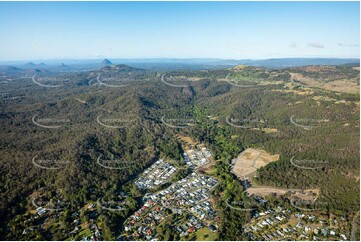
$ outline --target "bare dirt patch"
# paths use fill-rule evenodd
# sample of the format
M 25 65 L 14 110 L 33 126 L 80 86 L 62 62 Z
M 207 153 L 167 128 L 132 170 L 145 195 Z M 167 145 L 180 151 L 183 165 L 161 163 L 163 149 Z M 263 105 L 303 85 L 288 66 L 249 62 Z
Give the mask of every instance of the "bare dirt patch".
M 241 153 L 239 155 L 236 159 L 232 160 L 232 173 L 236 175 L 238 177 L 242 179 L 256 175 L 256 173 L 257 169 L 266 165 L 271 162 L 275 161 L 279 159 L 279 155 L 278 154 L 274 155 L 272 155 L 263 150 L 259 149 L 247 148 L 249 149 L 247 149 Z
M 263 128 L 262 130 L 266 133 L 275 133 L 279 131 L 275 128 Z
M 271 187 L 264 186 L 256 187 L 258 186 L 254 186 L 247 189 L 247 193 L 250 195 L 256 195 L 267 196 L 272 194 L 283 195 L 287 193 L 289 191 L 286 189 Z
M 195 145 L 199 144 L 198 142 L 194 140 L 190 137 L 186 136 L 184 136 L 177 134 L 177 136 L 176 134 L 177 138 L 184 142 L 188 145 L 194 146 Z
M 252 130 L 259 130 L 265 133 L 275 133 L 279 131 L 275 128 L 260 128 L 262 129 L 258 128 L 252 128 Z
M 247 189 L 247 193 L 250 195 L 256 195 L 267 196 L 273 194 L 275 194 L 279 196 L 281 195 L 285 195 L 286 193 L 290 193 L 290 197 L 297 197 L 303 200 L 315 200 L 320 194 L 320 190 L 316 188 L 314 189 L 308 189 L 304 190 L 298 189 L 289 189 L 279 188 L 267 186 L 254 186 Z

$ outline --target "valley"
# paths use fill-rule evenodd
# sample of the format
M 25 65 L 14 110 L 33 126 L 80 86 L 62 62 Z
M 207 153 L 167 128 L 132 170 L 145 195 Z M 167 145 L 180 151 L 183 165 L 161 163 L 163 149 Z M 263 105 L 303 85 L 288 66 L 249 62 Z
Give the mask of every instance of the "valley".
M 359 210 L 359 91 L 359 71 L 356 65 L 341 65 L 294 67 L 275 69 L 242 65 L 233 67 L 196 70 L 150 70 L 124 65 L 105 64 L 99 69 L 80 71 L 49 71 L 2 69 L 0 80 L 1 134 L 0 192 L 3 198 L 0 204 L 0 237 L 7 240 L 266 240 L 279 239 L 322 240 L 350 238 L 354 233 L 353 220 Z

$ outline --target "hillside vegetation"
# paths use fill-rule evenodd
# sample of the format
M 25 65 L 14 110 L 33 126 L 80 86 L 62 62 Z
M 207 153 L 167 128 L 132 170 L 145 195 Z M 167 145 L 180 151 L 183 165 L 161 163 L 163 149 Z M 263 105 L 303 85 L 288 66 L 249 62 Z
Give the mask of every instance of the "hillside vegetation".
M 29 239 L 21 233 L 27 225 L 23 218 L 32 205 L 30 195 L 39 188 L 54 186 L 51 190 L 61 189 L 63 202 L 67 204 L 67 213 L 62 218 L 64 225 L 69 223 L 71 214 L 90 201 L 96 201 L 98 197 L 111 196 L 115 191 L 123 190 L 134 195 L 128 202 L 128 210 L 117 216 L 103 211 L 102 223 L 109 239 L 113 239 L 122 228 L 122 221 L 140 206 L 139 191 L 130 184 L 136 176 L 160 157 L 182 160 L 181 140 L 174 138 L 179 135 L 204 143 L 213 153 L 217 162 L 214 175 L 224 179 L 215 194 L 222 217 L 220 239 L 232 240 L 243 238 L 233 221 L 240 217 L 238 213 L 222 208 L 221 192 L 231 194 L 238 181 L 230 172 L 229 162 L 246 148 L 261 148 L 272 154 L 280 154 L 279 159 L 259 169 L 255 183 L 274 187 L 302 189 L 317 188 L 321 191 L 320 200 L 326 202 L 331 211 L 353 212 L 359 210 L 360 145 L 359 106 L 359 71 L 353 65 L 335 66 L 311 66 L 275 70 L 245 66 L 222 70 L 180 71 L 161 73 L 120 65 L 98 70 L 72 73 L 38 73 L 35 79 L 44 84 L 62 86 L 53 88 L 38 85 L 30 78 L 6 77 L 0 86 L 1 125 L 0 140 L 0 194 L 2 198 L 0 202 L 0 239 Z M 96 163 L 99 156 L 109 159 L 118 159 L 134 162 L 129 169 L 105 169 Z M 40 168 L 32 163 L 35 156 L 39 159 L 68 161 L 61 169 L 53 170 Z M 324 161 L 321 168 L 314 169 L 300 169 L 290 162 L 293 156 L 299 160 Z M 71 229 L 65 225 L 56 231 L 36 235 L 36 239 L 64 239 Z M 47 128 L 34 124 L 34 120 L 45 126 L 61 126 L 57 128 Z M 164 125 L 162 117 L 174 126 L 185 126 L 181 128 Z M 352 91 L 344 87 L 352 85 Z

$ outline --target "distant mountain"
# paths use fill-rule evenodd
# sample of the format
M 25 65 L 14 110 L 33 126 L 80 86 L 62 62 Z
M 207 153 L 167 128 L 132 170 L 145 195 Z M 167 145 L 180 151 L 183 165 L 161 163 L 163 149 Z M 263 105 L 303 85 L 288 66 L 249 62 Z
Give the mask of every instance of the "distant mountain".
M 29 63 L 24 64 L 22 67 L 26 69 L 33 68 L 42 68 L 46 66 L 46 64 L 42 62 L 38 64 L 36 64 L 32 62 L 27 62 Z
M 33 68 L 35 69 L 29 69 L 25 70 L 25 73 L 33 75 L 31 74 L 49 73 L 49 71 L 45 69 L 37 69 Z
M 315 65 L 330 65 L 359 64 L 361 59 L 353 58 L 284 58 L 262 59 L 255 60 L 249 59 L 199 59 L 185 58 L 181 59 L 163 58 L 152 58 L 148 59 L 113 59 L 111 61 L 107 59 L 101 60 L 97 59 L 87 60 L 88 59 L 80 60 L 65 59 L 49 60 L 40 60 L 46 62 L 46 69 L 53 71 L 65 71 L 65 66 L 60 67 L 59 63 L 67 63 L 69 66 L 69 71 L 92 70 L 98 69 L 102 67 L 113 65 L 115 63 L 120 63 L 144 69 L 159 71 L 182 70 L 197 70 L 230 68 L 234 66 L 241 65 L 270 68 L 275 69 L 280 69 L 292 67 Z M 9 62 L 1 61 L 1 65 L 15 66 L 22 69 L 37 68 L 44 68 L 43 64 L 35 64 L 31 61 L 24 65 L 24 62 L 19 61 L 13 62 Z
M 48 70 L 44 68 L 30 68 L 30 67 L 22 69 L 17 67 L 11 66 L 0 66 L 0 72 L 2 72 L 8 74 L 31 74 L 29 75 L 40 73 L 49 73 L 49 70 Z
M 15 73 L 23 71 L 22 69 L 12 66 L 0 66 L 0 71 L 6 73 Z
M 68 68 L 70 67 L 62 62 L 60 66 L 62 68 Z
M 23 65 L 26 67 L 34 67 L 37 65 L 32 62 L 27 62 L 27 63 Z
M 143 72 L 146 70 L 139 68 L 137 68 L 122 64 L 118 64 L 120 65 L 108 66 L 103 67 L 99 70 L 101 71 L 108 72 L 106 71 L 117 72 L 133 72 L 131 71 L 138 72 Z
M 105 66 L 112 65 L 112 62 L 107 59 L 104 59 L 101 63 L 101 65 L 107 65 Z

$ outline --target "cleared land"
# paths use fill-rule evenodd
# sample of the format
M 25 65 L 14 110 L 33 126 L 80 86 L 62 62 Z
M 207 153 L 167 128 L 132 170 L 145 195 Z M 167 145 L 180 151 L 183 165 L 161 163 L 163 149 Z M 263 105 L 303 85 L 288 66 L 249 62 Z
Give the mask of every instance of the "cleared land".
M 274 128 L 261 128 L 263 129 L 257 128 L 252 128 L 252 130 L 259 130 L 264 132 L 265 133 L 274 133 L 278 132 L 278 130 Z
M 247 149 L 241 153 L 239 155 L 236 159 L 232 160 L 232 173 L 234 174 L 241 179 L 254 176 L 256 175 L 257 169 L 266 165 L 271 162 L 275 161 L 279 159 L 279 155 L 278 154 L 274 155 L 272 155 L 263 150 L 259 149 L 247 148 L 249 149 Z
M 360 87 L 358 83 L 358 78 L 352 78 L 348 79 L 344 78 L 334 79 L 336 80 L 330 80 L 326 82 L 322 82 L 322 80 L 311 78 L 306 77 L 301 74 L 297 73 L 290 73 L 293 79 L 296 79 L 307 85 L 324 89 L 330 91 L 346 93 L 359 93 Z
M 279 195 L 283 195 L 289 192 L 291 193 L 291 197 L 297 197 L 304 200 L 313 200 L 317 197 L 318 197 L 320 193 L 320 189 L 309 189 L 305 190 L 297 189 L 288 189 L 280 188 L 265 186 L 254 186 L 247 189 L 247 193 L 250 195 L 256 195 L 267 196 L 273 194 Z
M 177 134 L 176 137 L 187 144 L 188 145 L 193 146 L 199 144 L 198 142 L 194 140 L 190 137 L 186 136 L 183 136 L 179 134 Z

